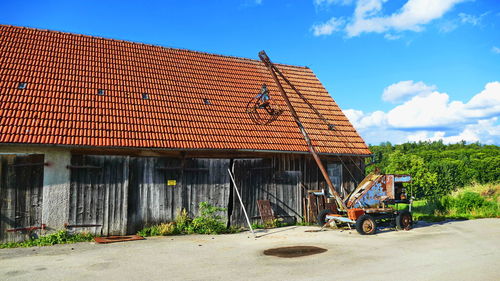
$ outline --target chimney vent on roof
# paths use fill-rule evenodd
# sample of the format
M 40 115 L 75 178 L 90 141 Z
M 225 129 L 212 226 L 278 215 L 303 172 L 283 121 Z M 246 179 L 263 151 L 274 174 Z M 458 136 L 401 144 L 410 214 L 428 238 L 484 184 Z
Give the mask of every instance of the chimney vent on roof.
M 18 87 L 18 89 L 26 89 L 27 85 L 27 83 L 25 82 L 19 82 Z
M 105 93 L 104 89 L 98 89 L 98 95 L 102 95 L 101 96 L 105 94 Z

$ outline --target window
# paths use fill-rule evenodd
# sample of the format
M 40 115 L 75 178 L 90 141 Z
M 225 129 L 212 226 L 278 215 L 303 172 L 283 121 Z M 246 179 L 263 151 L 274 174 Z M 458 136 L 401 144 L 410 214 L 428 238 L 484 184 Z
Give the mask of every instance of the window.
M 98 89 L 98 95 L 102 95 L 101 96 L 105 94 L 105 93 L 104 89 Z
M 149 97 L 147 93 L 143 93 L 142 95 L 142 99 L 149 99 Z
M 211 104 L 210 100 L 205 98 L 206 99 L 203 99 L 204 104 L 209 105 Z
M 27 85 L 27 83 L 25 82 L 19 82 L 18 87 L 18 89 L 26 89 Z

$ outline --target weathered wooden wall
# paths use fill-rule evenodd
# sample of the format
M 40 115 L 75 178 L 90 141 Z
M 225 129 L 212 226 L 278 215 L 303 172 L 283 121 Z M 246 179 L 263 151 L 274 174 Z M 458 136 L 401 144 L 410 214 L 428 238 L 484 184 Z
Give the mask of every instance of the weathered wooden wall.
M 33 227 L 41 227 L 41 211 L 43 196 L 43 171 L 44 155 L 33 154 L 35 155 L 0 155 L 0 242 L 15 242 L 25 240 L 31 234 L 40 234 L 40 231 L 25 231 L 7 232 L 8 229 L 13 229 Z
M 301 188 L 300 184 L 301 176 L 301 172 L 293 170 L 279 170 L 283 168 L 291 169 L 287 162 L 280 159 L 238 159 L 234 161 L 235 181 L 248 214 L 252 221 L 257 223 L 260 221 L 257 200 L 269 200 L 275 216 L 296 221 L 301 218 L 302 209 Z M 245 219 L 238 196 L 233 196 L 233 208 L 231 216 L 231 225 L 236 225 L 240 226 L 245 225 Z
M 73 225 L 72 229 L 88 232 L 97 235 L 124 235 L 127 231 L 127 219 L 129 180 L 129 157 L 125 156 L 104 156 L 82 155 L 73 155 L 71 160 L 70 193 L 69 203 L 70 205 L 68 219 L 69 225 Z M 97 225 L 99 226 L 79 227 L 83 225 Z
M 72 154 L 69 170 L 69 198 L 61 203 L 68 205 L 67 223 L 72 226 L 72 230 L 89 232 L 98 235 L 132 234 L 144 226 L 174 220 L 180 209 L 186 209 L 191 217 L 198 215 L 198 204 L 203 201 L 229 209 L 223 215 L 230 225 L 246 225 L 239 201 L 234 193 L 227 169 L 233 167 L 238 187 L 242 194 L 245 206 L 253 221 L 259 222 L 257 200 L 264 199 L 269 200 L 276 215 L 293 220 L 300 220 L 303 213 L 302 199 L 307 193 L 307 189 L 318 189 L 327 188 L 326 183 L 313 159 L 305 155 L 277 155 L 273 157 L 241 159 L 215 158 L 186 158 L 89 155 Z M 36 226 L 42 225 L 41 214 L 44 155 L 0 155 L 0 241 L 17 241 L 26 238 L 26 233 L 6 233 L 5 229 Z M 360 158 L 355 166 L 351 159 L 330 157 L 323 160 L 325 167 L 329 164 L 334 183 L 349 191 L 363 178 L 363 164 Z M 95 226 L 79 227 L 84 225 Z
M 229 199 L 230 188 L 228 170 L 230 159 L 187 159 L 183 160 L 172 158 L 144 157 L 133 157 L 131 160 L 129 210 L 129 233 L 133 233 L 145 226 L 174 220 L 177 215 L 182 209 L 186 210 L 191 217 L 198 215 L 198 209 L 199 203 L 205 201 L 215 206 L 227 208 Z

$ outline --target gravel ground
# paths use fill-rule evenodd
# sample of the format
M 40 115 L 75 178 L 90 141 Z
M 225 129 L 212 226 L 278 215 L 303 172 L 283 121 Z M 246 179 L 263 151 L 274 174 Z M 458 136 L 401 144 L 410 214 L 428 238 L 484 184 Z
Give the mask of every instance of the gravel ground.
M 146 240 L 109 244 L 82 243 L 38 248 L 0 249 L 0 280 L 456 280 L 500 280 L 500 219 L 482 219 L 467 221 L 450 221 L 436 224 L 420 223 L 412 231 L 400 231 L 384 230 L 373 236 L 362 236 L 353 231 L 328 230 L 319 232 L 307 232 L 320 229 L 316 227 L 288 227 L 257 232 L 257 239 L 247 232 L 227 235 L 197 235 L 151 238 Z M 262 251 L 272 248 L 290 246 L 312 246 L 324 248 L 326 252 L 303 257 L 285 258 L 264 255 Z

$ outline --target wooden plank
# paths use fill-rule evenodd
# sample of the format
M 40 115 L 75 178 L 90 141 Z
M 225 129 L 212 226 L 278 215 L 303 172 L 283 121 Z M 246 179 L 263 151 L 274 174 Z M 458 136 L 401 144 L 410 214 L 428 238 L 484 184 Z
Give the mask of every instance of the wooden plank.
M 110 233 L 111 207 L 112 208 L 109 203 L 111 195 L 111 191 L 109 186 L 107 185 L 105 181 L 103 181 L 103 187 L 105 191 L 104 193 L 104 197 L 103 224 L 101 230 L 101 235 L 106 236 L 108 236 Z M 102 175 L 105 180 L 105 178 L 109 178 L 111 177 L 111 173 L 110 169 L 105 168 Z

